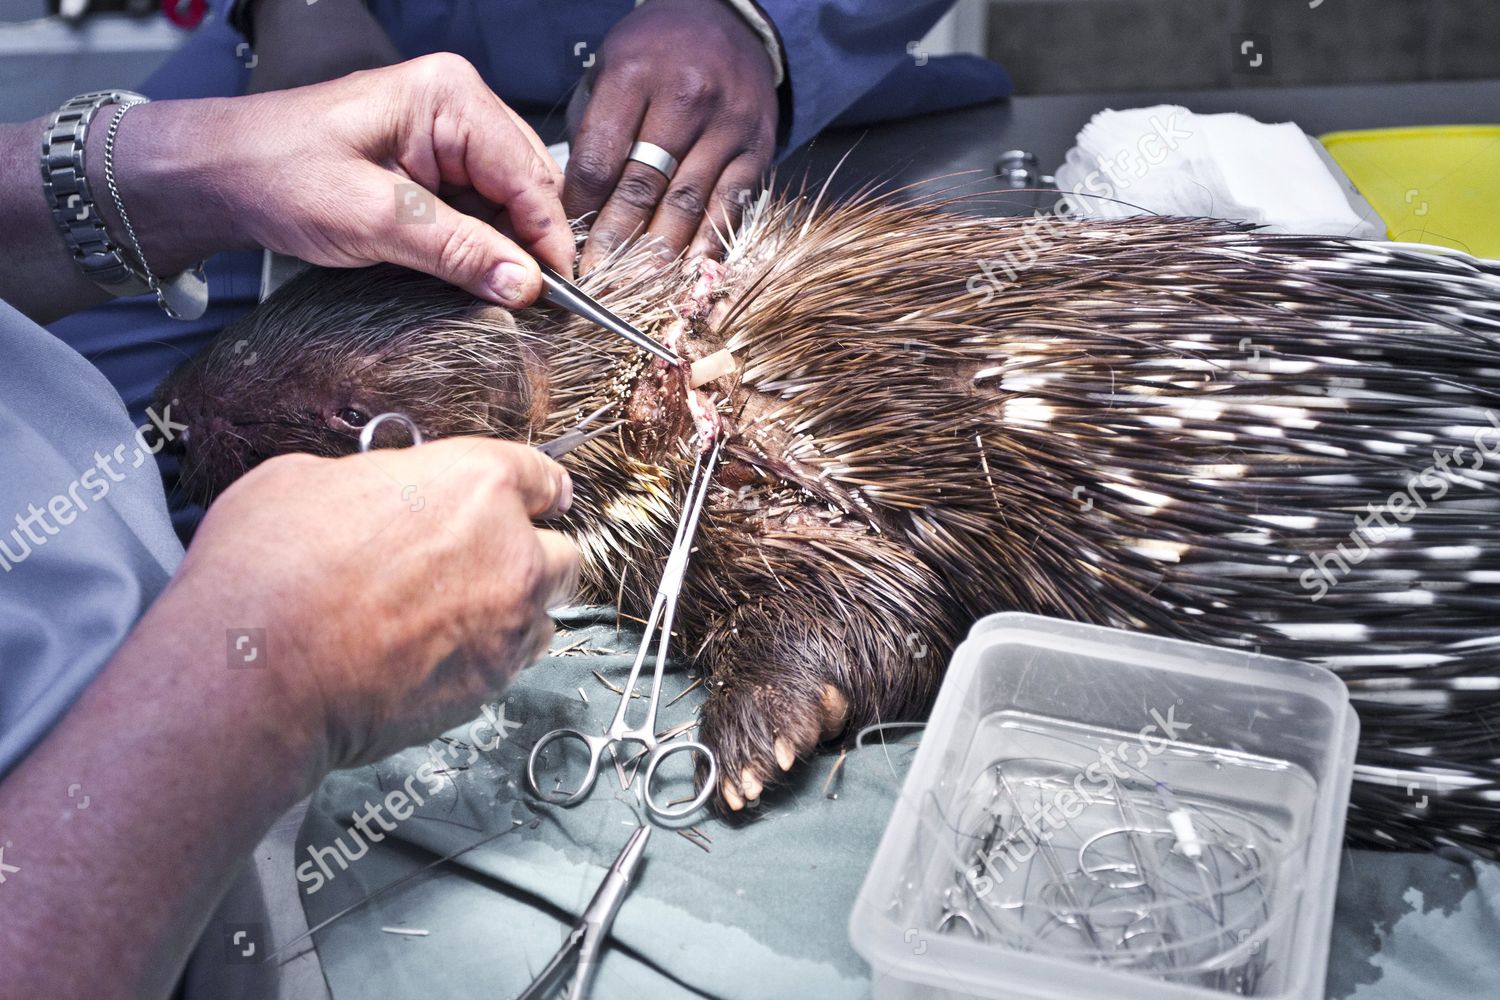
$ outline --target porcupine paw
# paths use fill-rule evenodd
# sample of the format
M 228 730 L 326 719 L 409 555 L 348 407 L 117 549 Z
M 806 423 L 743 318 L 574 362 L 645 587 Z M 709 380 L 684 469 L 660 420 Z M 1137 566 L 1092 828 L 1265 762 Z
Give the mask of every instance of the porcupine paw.
M 849 700 L 832 684 L 820 678 L 757 679 L 724 685 L 712 691 L 701 712 L 701 739 L 716 755 L 718 766 L 717 802 L 733 811 L 741 811 L 748 802 L 756 802 L 766 788 L 795 766 L 797 759 L 811 753 L 818 743 L 842 733 L 849 716 Z

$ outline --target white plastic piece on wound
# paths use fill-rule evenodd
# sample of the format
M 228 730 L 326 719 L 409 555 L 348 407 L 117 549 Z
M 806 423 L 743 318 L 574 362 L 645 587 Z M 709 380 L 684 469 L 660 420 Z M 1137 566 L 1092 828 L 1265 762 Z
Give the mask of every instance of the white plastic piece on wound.
M 722 377 L 736 370 L 737 366 L 733 353 L 726 349 L 722 349 L 692 363 L 690 371 L 689 388 L 695 389 L 704 384 Z
M 1191 859 L 1198 859 L 1203 853 L 1202 842 L 1198 835 L 1187 810 L 1178 809 L 1168 813 L 1168 820 L 1182 854 Z

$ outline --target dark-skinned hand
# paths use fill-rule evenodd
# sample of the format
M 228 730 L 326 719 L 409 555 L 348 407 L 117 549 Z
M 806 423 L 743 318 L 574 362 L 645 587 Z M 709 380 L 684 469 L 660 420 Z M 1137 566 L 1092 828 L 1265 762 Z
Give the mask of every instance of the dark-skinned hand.
M 656 239 L 656 252 L 672 258 L 686 248 L 691 255 L 716 253 L 719 247 L 718 235 L 737 223 L 747 195 L 753 192 L 773 157 L 778 120 L 775 68 L 760 38 L 724 0 L 650 0 L 622 19 L 604 39 L 589 81 L 587 102 L 573 130 L 562 198 L 568 216 L 574 218 L 597 212 L 579 265 L 586 271 L 623 241 L 646 232 Z M 670 183 L 659 170 L 626 158 L 636 140 L 654 143 L 675 156 L 680 164 Z

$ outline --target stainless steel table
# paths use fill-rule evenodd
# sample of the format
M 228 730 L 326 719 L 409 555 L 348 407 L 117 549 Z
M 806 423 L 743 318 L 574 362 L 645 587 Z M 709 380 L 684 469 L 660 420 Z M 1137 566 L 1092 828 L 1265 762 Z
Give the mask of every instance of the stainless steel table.
M 903 185 L 971 170 L 975 178 L 991 176 L 1000 153 L 1022 148 L 1037 155 L 1042 171 L 1049 173 L 1059 165 L 1077 134 L 1092 115 L 1105 108 L 1126 109 L 1165 103 L 1179 104 L 1199 113 L 1240 112 L 1265 122 L 1294 121 L 1312 136 L 1337 130 L 1432 124 L 1500 124 L 1500 80 L 1319 87 L 1272 88 L 1023 97 L 967 109 L 862 128 L 830 130 L 778 166 L 779 178 L 825 178 L 848 153 L 830 188 L 842 194 L 874 179 Z M 1031 207 L 1019 198 L 1014 214 L 1027 213 Z

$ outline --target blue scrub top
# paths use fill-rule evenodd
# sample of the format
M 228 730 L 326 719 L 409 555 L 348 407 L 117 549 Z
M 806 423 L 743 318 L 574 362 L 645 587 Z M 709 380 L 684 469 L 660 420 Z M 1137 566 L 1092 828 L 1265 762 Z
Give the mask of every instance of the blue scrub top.
M 183 552 L 171 527 L 156 461 L 148 452 L 158 442 L 154 429 L 138 437 L 121 399 L 101 373 L 78 353 L 0 301 L 0 443 L 0 696 L 0 778 L 7 774 L 65 712 L 102 667 L 175 571 Z
M 783 151 L 795 149 L 829 125 L 860 123 L 932 112 L 998 99 L 1011 93 L 1010 79 L 999 65 L 971 55 L 914 58 L 908 51 L 952 5 L 952 0 L 759 0 L 758 5 L 777 31 L 784 51 L 789 121 L 783 121 Z M 610 29 L 636 6 L 635 0 L 517 0 L 505 4 L 478 0 L 366 0 L 372 12 L 404 57 L 447 51 L 465 56 L 500 96 L 510 104 L 541 109 L 561 107 L 584 74 L 589 54 L 596 51 Z M 212 12 L 190 41 L 142 88 L 152 98 L 225 96 L 241 92 L 247 74 L 240 44 L 245 40 L 224 21 L 229 0 L 211 0 Z

